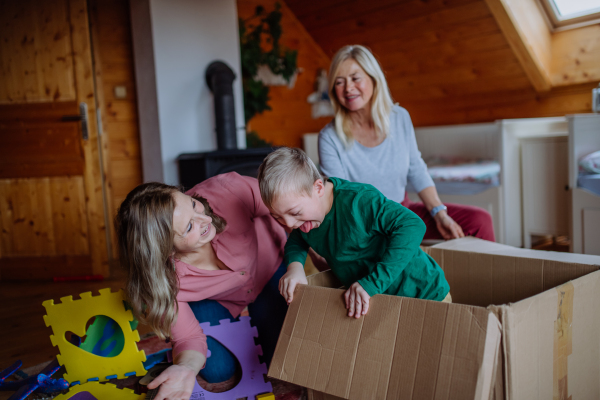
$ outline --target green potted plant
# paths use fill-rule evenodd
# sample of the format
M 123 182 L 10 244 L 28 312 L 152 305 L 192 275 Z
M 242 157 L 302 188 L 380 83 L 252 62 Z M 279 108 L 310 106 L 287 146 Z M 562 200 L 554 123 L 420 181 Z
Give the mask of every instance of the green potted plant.
M 262 81 L 256 78 L 259 70 L 267 67 L 273 74 L 281 76 L 286 82 L 290 82 L 297 70 L 297 51 L 289 49 L 279 43 L 282 34 L 281 21 L 281 5 L 277 2 L 274 10 L 267 13 L 263 6 L 257 6 L 254 15 L 246 19 L 239 19 L 239 27 L 241 55 L 242 78 L 244 101 L 244 111 L 246 124 L 255 115 L 271 109 L 268 103 L 270 99 L 269 94 L 269 87 Z M 255 132 L 247 132 L 248 147 L 258 147 L 271 144 L 261 139 Z

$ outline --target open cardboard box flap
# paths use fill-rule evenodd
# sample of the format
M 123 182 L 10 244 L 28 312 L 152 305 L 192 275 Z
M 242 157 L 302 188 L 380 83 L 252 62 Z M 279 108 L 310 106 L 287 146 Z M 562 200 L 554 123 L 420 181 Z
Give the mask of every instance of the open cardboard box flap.
M 500 325 L 495 315 L 484 308 L 384 295 L 373 296 L 367 315 L 359 319 L 348 317 L 343 298 L 344 290 L 315 286 L 298 286 L 288 312 L 269 371 L 269 376 L 290 382 L 345 399 L 361 399 L 409 398 L 422 399 L 433 398 L 436 393 L 448 393 L 444 397 L 467 399 L 489 399 L 494 383 L 500 337 Z M 310 277 L 310 285 L 337 285 L 335 278 L 329 271 Z
M 439 244 L 426 250 L 444 269 L 455 302 L 488 307 L 497 314 L 502 326 L 501 356 L 494 396 L 497 399 L 569 399 L 600 399 L 600 270 L 600 256 L 521 249 L 471 238 L 465 238 Z
M 445 398 L 468 399 L 540 399 L 568 397 L 590 399 L 600 399 L 600 277 L 600 257 L 519 249 L 472 238 L 465 238 L 439 244 L 425 250 L 442 266 L 450 285 L 454 304 L 382 295 L 373 296 L 367 316 L 357 320 L 347 317 L 339 282 L 329 271 L 309 277 L 309 286 L 299 286 L 286 318 L 268 375 L 319 391 L 310 394 L 315 399 L 391 399 L 424 399 Z

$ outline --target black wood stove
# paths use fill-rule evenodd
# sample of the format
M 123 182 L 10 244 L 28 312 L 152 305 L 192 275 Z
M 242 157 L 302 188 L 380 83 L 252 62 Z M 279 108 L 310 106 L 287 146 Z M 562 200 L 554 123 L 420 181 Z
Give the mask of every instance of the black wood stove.
M 228 172 L 236 172 L 242 175 L 256 177 L 258 169 L 264 158 L 275 149 L 271 148 L 263 148 L 241 149 L 237 148 L 234 101 L 232 84 L 236 77 L 233 71 L 223 62 L 217 61 L 210 64 L 206 72 L 207 83 L 214 96 L 215 108 L 217 142 L 218 150 L 214 151 L 198 153 L 184 153 L 177 157 L 180 182 L 186 190 L 203 181 L 213 176 Z

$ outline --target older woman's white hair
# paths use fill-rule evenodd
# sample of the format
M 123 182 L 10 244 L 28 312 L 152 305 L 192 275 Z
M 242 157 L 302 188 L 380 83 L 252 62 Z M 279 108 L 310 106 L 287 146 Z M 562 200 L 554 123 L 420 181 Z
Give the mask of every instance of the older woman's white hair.
M 373 82 L 373 93 L 371 101 L 371 113 L 376 132 L 379 135 L 387 136 L 390 129 L 390 115 L 393 104 L 385 76 L 378 62 L 370 50 L 363 46 L 359 45 L 349 45 L 343 47 L 337 52 L 332 61 L 329 73 L 329 91 L 331 100 L 335 114 L 335 123 L 336 133 L 343 144 L 347 147 L 351 146 L 354 140 L 349 124 L 350 122 L 348 112 L 340 103 L 335 91 L 335 83 L 337 74 L 342 63 L 349 59 L 354 60 L 371 78 Z

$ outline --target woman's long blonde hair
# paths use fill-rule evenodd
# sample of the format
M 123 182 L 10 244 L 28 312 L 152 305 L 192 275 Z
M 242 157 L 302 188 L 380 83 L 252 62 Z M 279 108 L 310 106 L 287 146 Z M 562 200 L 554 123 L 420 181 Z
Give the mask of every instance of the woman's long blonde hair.
M 390 126 L 390 115 L 393 105 L 393 100 L 390 93 L 385 76 L 377 60 L 367 47 L 359 45 L 349 45 L 341 48 L 335 55 L 331 64 L 329 75 L 329 87 L 330 97 L 335 113 L 335 125 L 336 133 L 342 142 L 346 147 L 350 147 L 353 143 L 354 139 L 351 129 L 351 123 L 348 112 L 340 103 L 335 91 L 335 83 L 337 74 L 342 63 L 349 59 L 356 61 L 361 68 L 371 77 L 374 86 L 371 104 L 371 113 L 377 134 L 385 137 L 389 134 Z
M 126 297 L 132 308 L 134 316 L 143 323 L 148 324 L 162 340 L 171 336 L 171 328 L 176 320 L 178 311 L 176 297 L 179 290 L 179 282 L 173 258 L 174 246 L 173 214 L 175 207 L 173 195 L 179 188 L 160 183 L 152 182 L 140 185 L 130 192 L 119 208 L 115 221 L 118 239 L 120 263 L 127 273 L 126 290 Z M 226 224 L 224 219 L 213 213 L 205 198 L 192 196 L 204 204 L 207 215 L 211 216 L 217 233 L 223 232 Z

